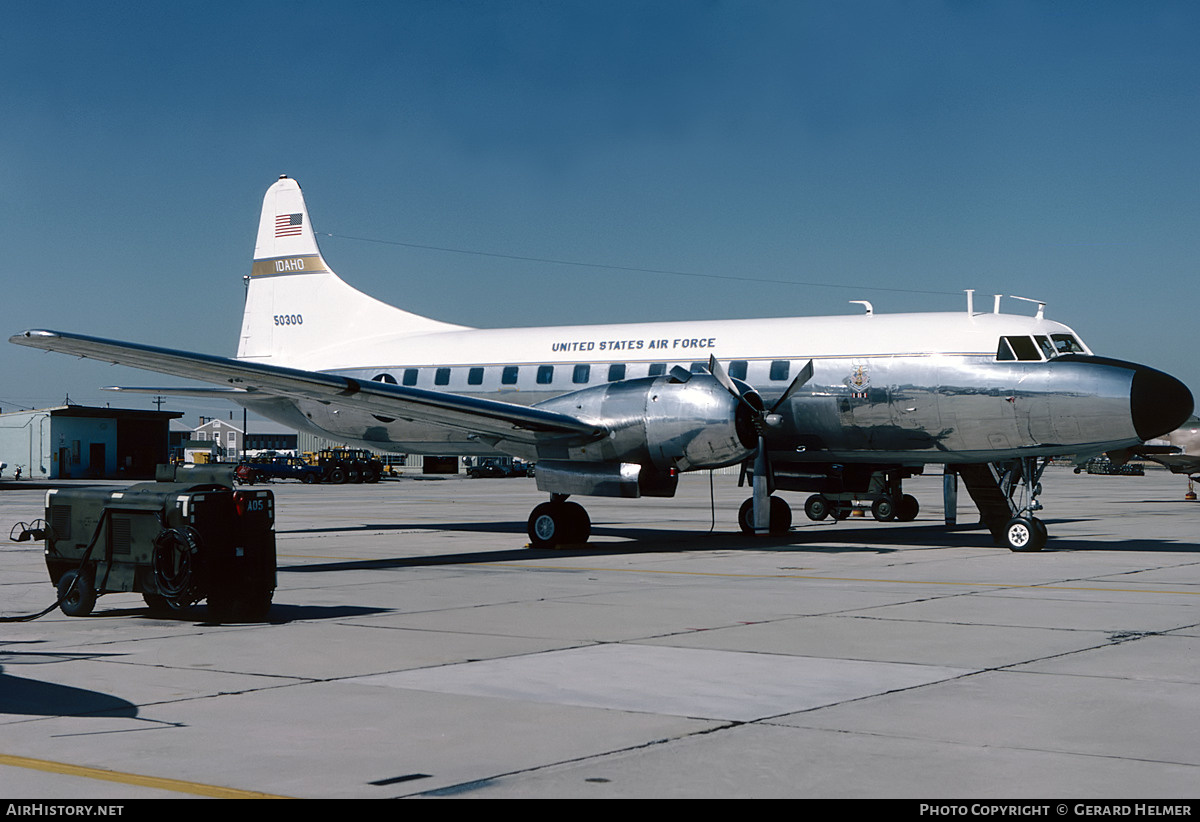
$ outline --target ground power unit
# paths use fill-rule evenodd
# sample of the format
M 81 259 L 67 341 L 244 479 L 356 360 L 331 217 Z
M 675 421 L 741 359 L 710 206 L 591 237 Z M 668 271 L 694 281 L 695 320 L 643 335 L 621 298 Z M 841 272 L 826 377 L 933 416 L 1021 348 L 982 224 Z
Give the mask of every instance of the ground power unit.
M 158 480 L 120 489 L 89 487 L 51 489 L 46 496 L 45 557 L 51 580 L 57 587 L 62 612 L 73 617 L 90 615 L 99 595 L 116 592 L 140 592 L 153 613 L 168 614 L 207 600 L 209 617 L 215 621 L 256 621 L 266 618 L 276 584 L 276 563 L 273 494 L 268 490 L 233 490 L 231 471 L 160 467 Z

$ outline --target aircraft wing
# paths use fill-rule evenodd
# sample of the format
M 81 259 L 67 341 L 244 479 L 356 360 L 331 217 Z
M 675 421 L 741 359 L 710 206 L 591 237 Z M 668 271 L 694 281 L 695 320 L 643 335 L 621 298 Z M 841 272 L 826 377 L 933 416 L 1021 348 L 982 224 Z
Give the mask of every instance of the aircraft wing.
M 101 390 L 114 392 L 189 397 L 197 397 L 213 399 L 227 399 L 236 401 L 239 396 L 244 397 L 257 392 L 236 388 L 210 387 L 141 387 L 119 386 L 104 386 Z
M 553 411 L 492 400 L 295 369 L 50 330 L 29 330 L 10 338 L 11 343 L 223 385 L 223 395 L 234 400 L 239 392 L 311 400 L 370 413 L 438 425 L 466 432 L 532 444 L 548 436 L 573 436 L 592 441 L 608 434 L 604 427 Z

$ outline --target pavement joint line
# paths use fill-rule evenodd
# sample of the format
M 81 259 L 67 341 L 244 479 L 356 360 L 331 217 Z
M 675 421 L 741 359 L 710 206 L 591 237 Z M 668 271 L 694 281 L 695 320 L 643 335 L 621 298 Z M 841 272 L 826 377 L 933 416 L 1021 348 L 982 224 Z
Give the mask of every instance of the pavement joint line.
M 138 786 L 213 798 L 226 798 L 237 799 L 270 798 L 281 799 L 286 797 L 259 792 L 204 784 L 175 779 L 128 773 L 86 766 L 5 754 L 0 754 L 0 766 L 9 766 Z

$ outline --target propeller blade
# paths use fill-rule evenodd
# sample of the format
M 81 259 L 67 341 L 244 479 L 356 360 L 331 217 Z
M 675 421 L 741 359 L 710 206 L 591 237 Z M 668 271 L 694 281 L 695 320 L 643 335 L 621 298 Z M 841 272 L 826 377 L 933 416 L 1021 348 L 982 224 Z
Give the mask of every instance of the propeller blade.
M 727 391 L 737 398 L 741 399 L 741 393 L 736 386 L 721 363 L 716 359 L 714 355 L 710 355 L 709 366 L 709 371 Z
M 752 523 L 754 534 L 765 534 L 770 532 L 771 506 L 771 495 L 774 490 L 773 474 L 765 442 L 765 436 L 768 425 L 778 424 L 778 417 L 774 423 L 771 419 L 777 409 L 813 376 L 813 364 L 810 360 L 788 387 L 784 394 L 769 413 L 763 408 L 758 394 L 751 389 L 747 393 L 743 393 L 714 355 L 710 355 L 708 370 L 725 389 L 753 412 L 752 418 L 757 434 L 757 446 L 754 454 L 752 473 Z M 744 482 L 748 463 L 744 460 L 739 478 L 739 487 Z
M 777 402 L 772 407 L 769 413 L 773 413 L 785 403 L 794 393 L 811 379 L 814 373 L 813 361 L 810 359 L 801 371 L 791 383 Z

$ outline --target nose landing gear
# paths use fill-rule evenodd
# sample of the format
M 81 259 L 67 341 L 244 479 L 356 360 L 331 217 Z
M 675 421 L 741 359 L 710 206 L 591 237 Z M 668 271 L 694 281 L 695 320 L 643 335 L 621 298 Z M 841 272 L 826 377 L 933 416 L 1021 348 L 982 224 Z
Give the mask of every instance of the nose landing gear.
M 1003 533 L 1004 542 L 1013 552 L 1038 552 L 1045 546 L 1048 535 L 1046 525 L 1032 514 L 1043 506 L 1036 500 L 1042 490 L 1040 478 L 1049 460 L 1030 457 L 1018 459 L 1006 474 L 1001 485 L 1009 497 L 1015 514 L 1008 522 Z

